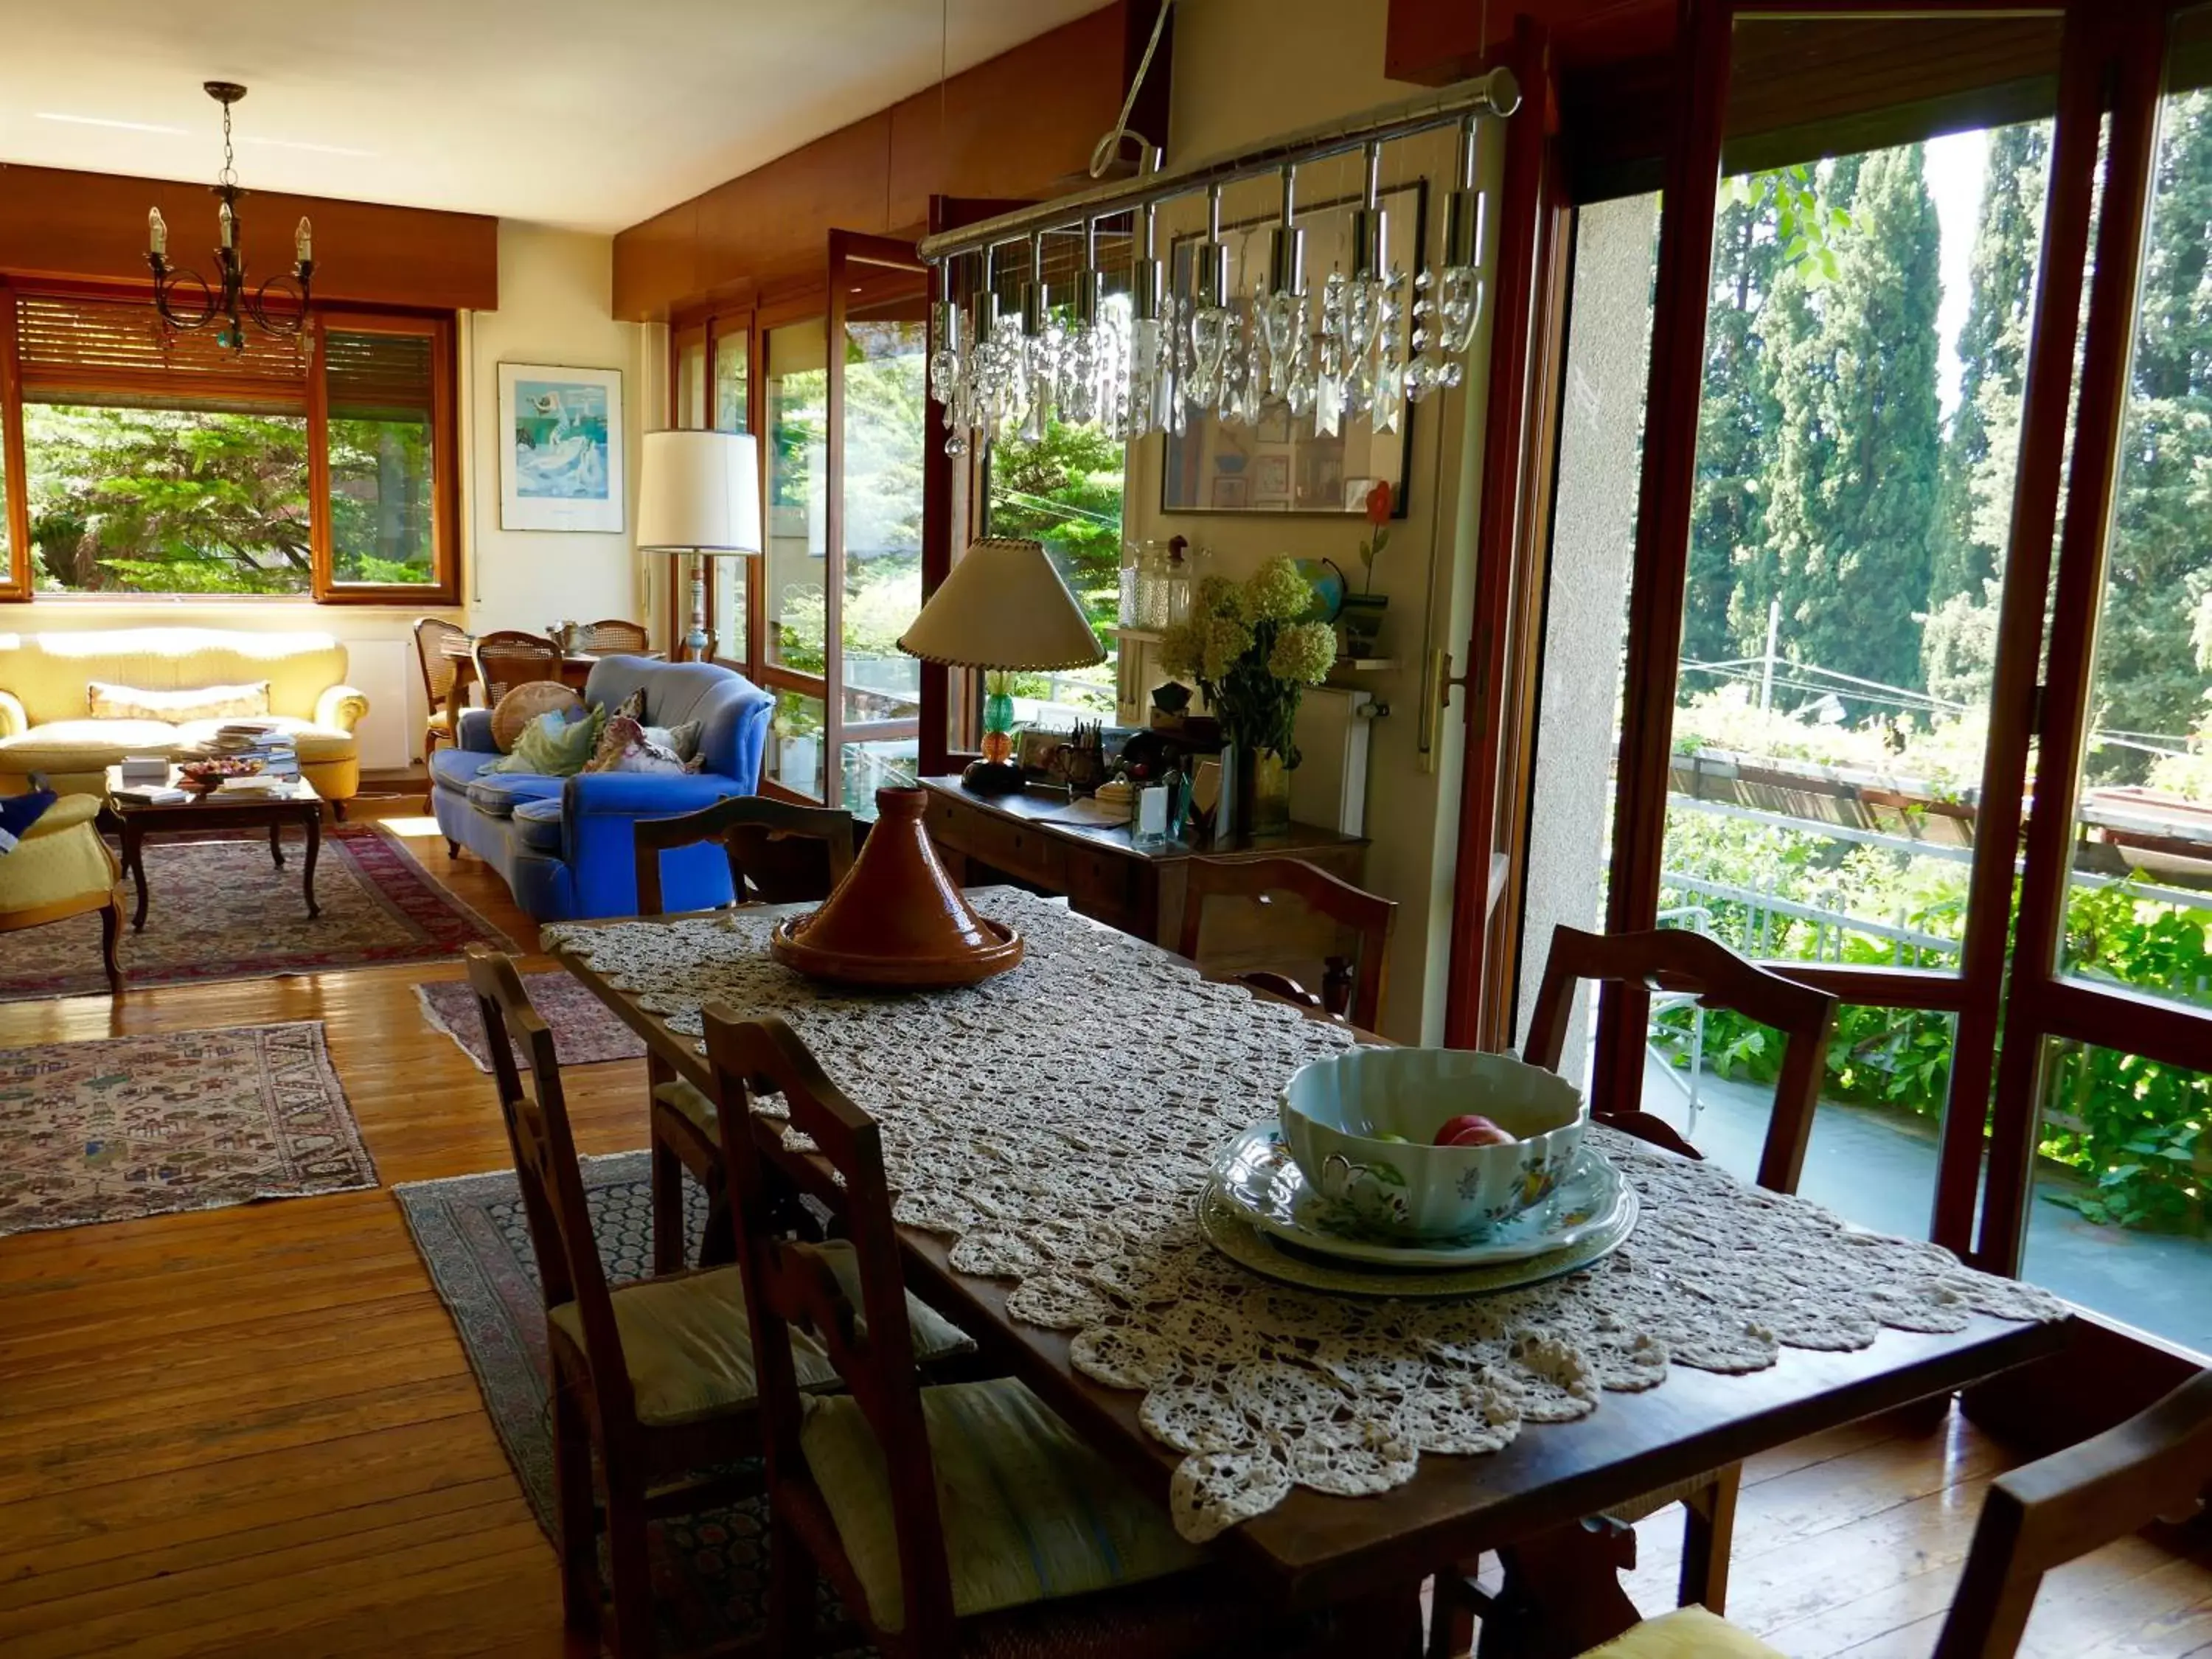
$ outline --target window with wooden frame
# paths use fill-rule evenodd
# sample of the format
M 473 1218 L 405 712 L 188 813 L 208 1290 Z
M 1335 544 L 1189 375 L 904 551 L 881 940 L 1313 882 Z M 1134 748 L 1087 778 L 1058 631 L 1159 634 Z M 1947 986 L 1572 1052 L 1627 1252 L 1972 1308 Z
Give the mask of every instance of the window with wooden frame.
M 452 319 L 440 316 L 317 313 L 303 349 L 269 340 L 234 356 L 204 333 L 164 331 L 143 298 L 118 290 L 0 288 L 0 487 L 5 487 L 9 595 L 20 599 L 65 594 L 196 598 L 303 597 L 326 603 L 452 603 L 457 592 L 458 513 Z

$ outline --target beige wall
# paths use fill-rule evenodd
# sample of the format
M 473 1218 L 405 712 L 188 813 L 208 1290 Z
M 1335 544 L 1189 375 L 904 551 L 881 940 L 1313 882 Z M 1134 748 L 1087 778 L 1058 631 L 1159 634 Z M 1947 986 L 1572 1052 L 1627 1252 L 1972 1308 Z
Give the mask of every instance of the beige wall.
M 459 392 L 462 450 L 462 606 L 440 613 L 474 628 L 538 627 L 554 620 L 643 616 L 647 573 L 632 556 L 629 535 L 504 532 L 499 526 L 497 363 L 510 361 L 621 369 L 624 376 L 629 478 L 634 514 L 637 447 L 642 430 L 664 424 L 665 331 L 611 319 L 612 238 L 502 221 L 499 228 L 500 309 L 462 314 Z M 0 632 L 176 625 L 326 632 L 346 641 L 403 640 L 423 606 L 323 606 L 295 600 L 176 601 L 48 598 L 21 604 L 0 604 Z M 410 681 L 406 719 L 414 732 L 424 714 L 419 682 Z
M 1433 641 L 1463 665 L 1472 606 L 1472 551 L 1480 428 L 1488 339 L 1486 330 L 1468 366 L 1468 390 L 1440 395 L 1418 407 L 1407 477 L 1408 510 L 1377 566 L 1374 588 L 1391 599 L 1382 643 L 1395 671 L 1361 675 L 1357 683 L 1391 707 L 1372 732 L 1366 811 L 1369 884 L 1401 904 L 1390 973 L 1387 1034 L 1402 1040 L 1440 1041 L 1464 726 L 1455 703 L 1437 735 L 1437 766 L 1425 770 L 1417 746 L 1423 646 Z M 1386 0 L 1197 0 L 1177 8 L 1170 163 L 1236 149 L 1283 131 L 1402 99 L 1419 90 L 1382 76 Z M 1272 554 L 1331 558 L 1358 577 L 1357 549 L 1366 526 L 1357 516 L 1171 514 L 1160 510 L 1163 442 L 1151 439 L 1132 451 L 1124 526 L 1133 538 L 1183 536 L 1211 551 L 1217 573 L 1240 577 Z M 1385 185 L 1422 173 L 1430 178 L 1430 247 L 1454 155 L 1451 138 L 1440 135 L 1395 148 L 1385 156 Z M 1272 181 L 1242 187 L 1224 205 L 1225 217 L 1258 212 L 1277 198 Z M 1320 163 L 1308 195 L 1346 188 L 1357 161 Z M 1498 187 L 1503 130 L 1492 123 L 1484 133 L 1485 183 Z M 1164 678 L 1148 664 L 1146 686 Z

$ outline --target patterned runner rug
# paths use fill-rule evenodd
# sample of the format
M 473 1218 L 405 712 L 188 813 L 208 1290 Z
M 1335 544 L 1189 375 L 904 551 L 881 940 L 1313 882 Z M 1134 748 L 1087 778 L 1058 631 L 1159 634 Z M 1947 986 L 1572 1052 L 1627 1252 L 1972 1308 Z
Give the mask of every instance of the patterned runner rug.
M 540 1524 L 551 1537 L 553 1502 L 549 1367 L 539 1281 L 514 1174 L 502 1171 L 394 1187 L 409 1228 L 453 1321 L 483 1394 L 486 1407 Z M 660 1652 L 686 1651 L 757 1632 L 764 1623 L 768 1544 L 765 1500 L 752 1498 L 725 1509 L 654 1522 L 653 1556 Z M 584 1180 L 597 1238 L 611 1285 L 648 1275 L 652 1258 L 648 1155 L 641 1152 L 584 1159 Z M 694 1257 L 705 1218 L 704 1195 L 687 1179 L 687 1203 Z M 826 1601 L 824 1623 L 836 1616 Z
M 642 1057 L 647 1052 L 644 1042 L 599 998 L 565 970 L 525 975 L 523 983 L 532 1002 L 554 1033 L 556 1060 L 562 1067 Z M 472 991 L 466 980 L 449 980 L 418 986 L 416 990 L 428 1023 L 453 1039 L 481 1073 L 491 1071 L 489 1054 Z M 529 1061 L 520 1045 L 514 1045 L 518 1062 L 526 1069 Z
M 0 1052 L 0 1235 L 374 1187 L 377 1175 L 331 1063 L 320 1022 L 300 1022 L 33 1046 Z
M 286 837 L 284 868 L 273 866 L 265 836 L 238 840 L 150 842 L 143 851 L 152 894 L 143 931 L 124 930 L 121 954 L 126 990 L 445 959 L 477 939 L 511 951 L 513 941 L 434 880 L 398 841 L 372 823 L 325 827 L 315 879 L 320 916 L 306 914 L 301 865 L 304 852 L 295 831 Z M 100 956 L 100 917 L 95 914 L 10 934 L 0 967 L 0 1001 L 107 992 Z M 136 896 L 126 880 L 126 905 Z

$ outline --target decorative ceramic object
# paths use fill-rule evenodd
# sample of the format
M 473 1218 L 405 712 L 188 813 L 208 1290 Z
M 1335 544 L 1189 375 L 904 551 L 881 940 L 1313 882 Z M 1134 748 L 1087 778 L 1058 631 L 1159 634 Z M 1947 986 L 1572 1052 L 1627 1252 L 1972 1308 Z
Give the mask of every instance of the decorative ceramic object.
M 876 792 L 878 817 L 851 871 L 819 910 L 780 921 L 770 934 L 770 953 L 775 960 L 811 978 L 842 984 L 915 989 L 969 985 L 1015 967 L 1024 955 L 1022 938 L 1012 927 L 979 917 L 943 867 L 925 827 L 926 791 L 885 787 Z
M 1504 1055 L 1457 1049 L 1360 1048 L 1303 1066 L 1285 1086 L 1278 1105 L 1282 1130 L 1302 1174 L 1324 1197 L 1343 1205 L 1381 1235 L 1411 1239 L 1450 1238 L 1497 1224 L 1548 1197 L 1572 1166 L 1588 1116 L 1580 1092 L 1555 1074 Z M 1510 1144 L 1437 1146 L 1431 1143 L 1444 1122 L 1469 1112 L 1486 1115 L 1516 1137 Z
M 1443 1269 L 1407 1272 L 1316 1257 L 1260 1232 L 1224 1195 L 1217 1184 L 1210 1182 L 1198 1202 L 1197 1218 L 1203 1237 L 1224 1255 L 1253 1272 L 1290 1285 L 1334 1294 L 1415 1300 L 1434 1300 L 1497 1293 L 1540 1283 L 1583 1270 L 1616 1250 L 1633 1233 L 1640 1214 L 1640 1201 L 1632 1187 L 1618 1219 L 1607 1228 L 1585 1235 L 1576 1244 L 1519 1261 Z
M 1399 1270 L 1475 1267 L 1523 1260 L 1575 1245 L 1591 1234 L 1614 1227 L 1630 1198 L 1626 1182 L 1595 1148 L 1585 1143 L 1549 1200 L 1496 1224 L 1462 1237 L 1415 1243 L 1373 1231 L 1346 1206 L 1325 1197 L 1305 1181 L 1275 1121 L 1269 1119 L 1240 1133 L 1224 1151 L 1213 1170 L 1217 1188 L 1244 1219 L 1272 1237 L 1318 1255 Z

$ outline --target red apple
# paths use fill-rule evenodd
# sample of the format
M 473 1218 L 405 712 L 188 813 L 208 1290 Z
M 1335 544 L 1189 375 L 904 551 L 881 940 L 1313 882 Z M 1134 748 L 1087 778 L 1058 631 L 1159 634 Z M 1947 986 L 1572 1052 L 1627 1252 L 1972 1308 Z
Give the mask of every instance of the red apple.
M 1453 1117 L 1442 1125 L 1435 1135 L 1432 1144 L 1438 1146 L 1468 1146 L 1513 1144 L 1517 1138 L 1486 1116 L 1470 1114 Z

